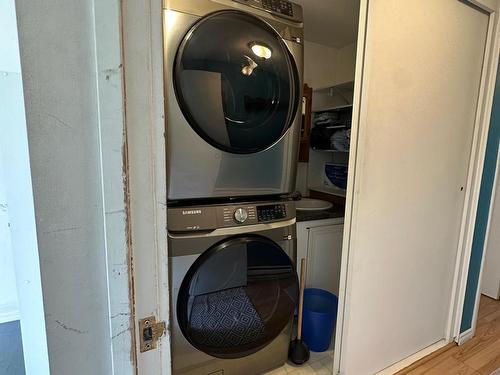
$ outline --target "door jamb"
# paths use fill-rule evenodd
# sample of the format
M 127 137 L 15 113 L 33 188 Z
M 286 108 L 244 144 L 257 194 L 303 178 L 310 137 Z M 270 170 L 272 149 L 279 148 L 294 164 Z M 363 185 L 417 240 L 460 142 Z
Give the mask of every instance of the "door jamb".
M 486 256 L 489 240 L 489 235 L 491 227 L 492 213 L 494 207 L 497 200 L 495 194 L 499 178 L 500 148 L 497 153 L 495 177 L 492 189 L 492 196 L 490 201 L 485 240 L 483 246 L 479 277 L 477 289 L 475 297 L 475 302 L 471 328 L 463 332 L 458 332 L 454 340 L 460 345 L 466 342 L 470 339 L 474 337 L 476 331 L 482 285 L 482 280 Z
M 125 103 L 127 142 L 128 194 L 130 226 L 129 239 L 131 256 L 130 267 L 135 333 L 136 373 L 144 375 L 166 375 L 171 373 L 169 306 L 169 284 L 167 242 L 167 204 L 166 147 L 163 80 L 163 13 L 162 0 L 125 0 L 121 2 L 124 74 L 125 82 Z M 140 348 L 140 339 L 139 320 L 154 315 L 157 320 L 166 322 L 166 332 L 156 349 L 141 353 Z
M 490 202 L 486 232 L 485 243 L 484 241 L 482 259 L 480 269 L 478 288 L 476 292 L 475 305 L 473 317 L 472 322 L 472 337 L 476 330 L 478 317 L 479 305 L 482 287 L 482 279 L 484 267 L 489 240 L 489 235 L 491 227 L 492 215 L 493 209 L 497 201 L 496 190 L 499 183 L 499 175 L 500 167 L 499 169 L 500 157 L 500 147 L 497 153 L 495 175 L 494 180 L 492 188 L 492 196 Z
M 354 201 L 355 195 L 355 179 L 358 155 L 358 142 L 359 134 L 362 94 L 362 88 L 365 59 L 366 39 L 368 16 L 368 8 L 369 0 L 360 0 L 358 32 L 353 100 L 353 107 L 351 131 L 351 148 L 349 153 L 348 178 L 346 193 L 344 226 L 340 274 L 339 293 L 339 306 L 335 334 L 333 374 L 341 374 L 342 356 L 342 347 L 344 344 L 348 329 L 345 318 L 349 315 L 349 307 L 350 291 L 348 287 L 350 284 L 350 276 L 353 270 L 352 268 L 350 245 Z

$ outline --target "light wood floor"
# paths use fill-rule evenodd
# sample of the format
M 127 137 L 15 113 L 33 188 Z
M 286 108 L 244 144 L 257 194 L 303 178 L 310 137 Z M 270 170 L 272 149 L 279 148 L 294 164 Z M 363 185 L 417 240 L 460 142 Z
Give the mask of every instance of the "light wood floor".
M 479 318 L 476 332 L 476 336 L 461 346 L 451 344 L 417 362 L 397 373 L 397 375 L 418 375 L 422 374 L 429 375 L 489 375 L 500 368 L 500 302 L 484 296 L 480 300 Z

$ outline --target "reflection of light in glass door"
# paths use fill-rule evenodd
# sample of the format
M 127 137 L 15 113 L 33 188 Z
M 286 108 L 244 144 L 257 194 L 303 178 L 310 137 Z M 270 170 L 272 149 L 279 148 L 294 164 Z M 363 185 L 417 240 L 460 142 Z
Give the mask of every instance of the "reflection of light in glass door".
M 2 29 L 0 36 L 0 109 L 0 373 L 13 375 L 26 374 L 49 375 L 46 338 L 36 233 L 28 150 L 23 91 L 14 0 L 0 2 L 0 22 Z

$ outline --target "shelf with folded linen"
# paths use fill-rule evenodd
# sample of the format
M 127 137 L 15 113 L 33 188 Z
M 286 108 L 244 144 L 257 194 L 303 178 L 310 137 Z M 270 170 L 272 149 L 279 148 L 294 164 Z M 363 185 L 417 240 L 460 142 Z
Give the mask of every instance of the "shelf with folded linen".
M 310 135 L 310 145 L 313 150 L 322 150 L 336 152 L 349 152 L 352 115 L 352 107 L 344 107 L 333 111 L 318 112 L 314 113 L 312 121 L 313 126 Z

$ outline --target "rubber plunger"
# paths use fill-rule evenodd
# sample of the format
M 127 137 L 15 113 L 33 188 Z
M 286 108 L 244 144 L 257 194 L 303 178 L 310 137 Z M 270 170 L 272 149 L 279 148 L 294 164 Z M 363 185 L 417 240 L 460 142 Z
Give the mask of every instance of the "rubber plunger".
M 299 298 L 298 320 L 297 333 L 297 338 L 291 342 L 289 350 L 289 358 L 294 364 L 301 365 L 308 361 L 310 356 L 310 352 L 308 347 L 306 343 L 302 341 L 302 321 L 303 309 L 304 297 L 305 281 L 306 263 L 305 259 L 301 259 L 300 287 Z

